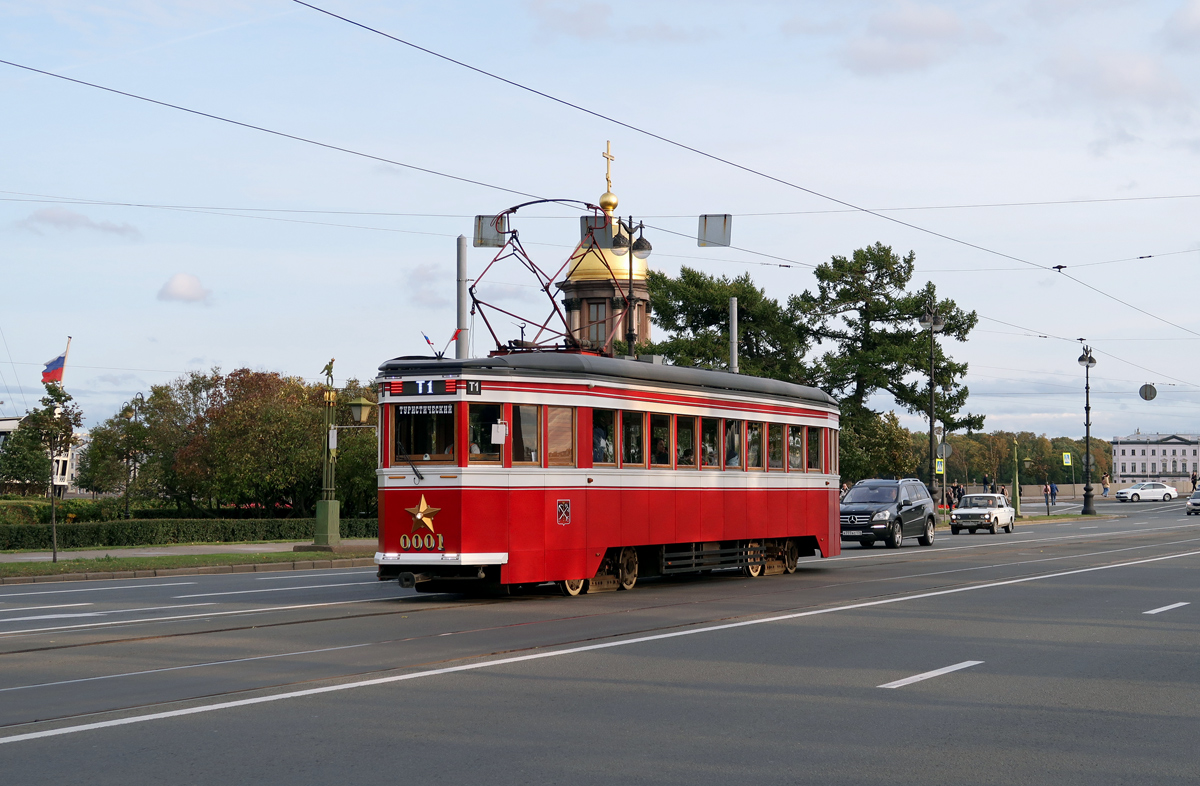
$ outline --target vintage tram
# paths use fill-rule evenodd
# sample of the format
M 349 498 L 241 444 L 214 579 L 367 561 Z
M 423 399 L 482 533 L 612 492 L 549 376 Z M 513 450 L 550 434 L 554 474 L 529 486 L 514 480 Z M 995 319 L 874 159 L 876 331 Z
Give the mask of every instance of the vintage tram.
M 401 357 L 382 364 L 377 381 L 380 407 L 379 544 L 375 559 L 380 577 L 427 592 L 507 591 L 516 586 L 556 582 L 566 595 L 633 587 L 639 578 L 731 568 L 753 576 L 794 572 L 800 556 L 836 556 L 840 550 L 838 511 L 838 406 L 830 396 L 814 388 L 726 372 L 664 365 L 658 356 L 608 357 L 583 351 L 531 352 L 477 358 Z

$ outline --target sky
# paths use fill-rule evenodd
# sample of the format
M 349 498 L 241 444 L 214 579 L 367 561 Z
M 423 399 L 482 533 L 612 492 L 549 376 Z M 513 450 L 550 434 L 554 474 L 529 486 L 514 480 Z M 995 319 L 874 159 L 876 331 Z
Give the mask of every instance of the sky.
M 1078 337 L 1093 345 L 1093 435 L 1200 431 L 1200 312 L 1194 295 L 1200 258 L 1200 1 L 1049 0 L 994 2 L 603 2 L 560 0 L 419 3 L 325 0 L 315 5 L 416 45 L 762 174 L 758 175 L 547 99 L 291 1 L 0 0 L 0 59 L 355 152 L 343 152 L 0 64 L 0 415 L 18 414 L 37 402 L 41 366 L 73 339 L 64 382 L 94 425 L 135 395 L 190 370 L 247 367 L 315 379 L 332 356 L 337 378 L 369 379 L 388 357 L 429 353 L 423 332 L 440 348 L 454 331 L 455 237 L 472 234 L 472 215 L 497 213 L 532 196 L 597 201 L 604 188 L 604 145 L 611 140 L 618 213 L 647 220 L 651 267 L 674 274 L 685 264 L 716 276 L 743 273 L 777 299 L 813 288 L 812 266 L 876 242 L 917 255 L 913 289 L 927 282 L 981 319 L 966 343 L 947 342 L 946 352 L 968 365 L 969 411 L 986 414 L 986 428 L 1082 436 L 1083 384 Z M 557 206 L 525 209 L 513 222 L 538 265 L 555 270 L 578 238 L 577 211 Z M 510 266 L 488 273 L 491 297 L 533 317 L 546 310 L 527 275 Z M 699 213 L 732 213 L 734 248 L 698 248 L 693 235 Z M 470 249 L 471 276 L 483 271 L 495 251 Z M 1147 403 L 1136 394 L 1143 383 L 1156 384 L 1159 396 Z M 926 428 L 922 416 L 900 413 L 906 427 Z M 477 323 L 475 353 L 490 349 Z

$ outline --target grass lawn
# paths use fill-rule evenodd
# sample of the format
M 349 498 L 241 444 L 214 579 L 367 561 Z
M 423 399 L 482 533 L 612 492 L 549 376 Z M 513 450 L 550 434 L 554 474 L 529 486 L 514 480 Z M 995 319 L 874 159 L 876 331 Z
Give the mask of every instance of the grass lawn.
M 235 565 L 342 559 L 366 558 L 374 556 L 374 549 L 358 551 L 330 553 L 326 552 L 281 552 L 250 554 L 216 554 L 178 555 L 151 557 L 131 557 L 109 556 L 92 559 L 62 559 L 58 562 L 10 562 L 0 563 L 0 577 L 20 577 L 83 573 L 111 572 Z

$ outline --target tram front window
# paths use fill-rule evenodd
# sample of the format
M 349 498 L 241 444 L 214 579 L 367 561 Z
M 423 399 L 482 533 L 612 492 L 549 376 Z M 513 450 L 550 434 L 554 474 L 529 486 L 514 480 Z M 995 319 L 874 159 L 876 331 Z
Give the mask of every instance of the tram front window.
M 592 411 L 593 437 L 593 464 L 615 464 L 615 412 L 611 410 L 601 410 L 597 409 Z
M 393 456 L 395 461 L 404 461 L 406 454 L 412 462 L 452 462 L 454 458 L 454 404 L 426 404 L 422 405 L 395 405 L 395 411 Z
M 650 443 L 651 447 L 650 460 L 651 465 L 669 467 L 671 463 L 670 440 L 670 415 L 652 414 L 650 418 Z
M 677 420 L 676 433 L 676 466 L 681 467 L 696 467 L 696 462 L 695 452 L 696 448 L 696 419 L 692 417 L 685 417 L 679 416 Z
M 493 426 L 500 422 L 502 415 L 502 406 L 497 404 L 471 404 L 469 408 L 469 461 L 498 462 L 502 459 L 500 455 L 502 443 L 496 444 L 492 442 Z
M 739 468 L 742 464 L 742 422 L 735 420 L 728 420 L 724 421 L 725 429 L 725 468 Z
M 514 463 L 536 463 L 540 460 L 539 453 L 539 434 L 540 430 L 539 415 L 539 407 L 531 405 L 512 405 L 513 453 L 512 459 Z
M 784 427 L 780 424 L 768 424 L 768 465 L 770 469 L 783 469 L 784 463 Z
M 624 466 L 644 466 L 645 462 L 644 447 L 644 414 L 639 412 L 622 412 L 622 461 Z
M 704 418 L 701 422 L 701 451 L 703 467 L 720 467 L 720 420 Z

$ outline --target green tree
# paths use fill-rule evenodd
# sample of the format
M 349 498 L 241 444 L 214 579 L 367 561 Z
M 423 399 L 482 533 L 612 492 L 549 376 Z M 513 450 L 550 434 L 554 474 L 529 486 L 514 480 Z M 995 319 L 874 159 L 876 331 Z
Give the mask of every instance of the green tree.
M 964 312 L 950 299 L 938 299 L 932 282 L 915 291 L 908 291 L 915 263 L 915 253 L 900 258 L 891 248 L 880 243 L 855 251 L 850 258 L 836 256 L 816 269 L 817 290 L 790 298 L 789 310 L 808 322 L 815 338 L 826 350 L 814 367 L 815 382 L 843 401 L 852 415 L 865 411 L 868 397 L 885 390 L 909 412 L 929 416 L 929 337 L 916 323 L 932 302 L 946 323 L 935 349 L 935 417 L 950 430 L 981 430 L 984 416 L 959 413 L 967 401 L 968 389 L 959 382 L 967 371 L 967 364 L 953 361 L 944 351 L 945 338 L 964 341 L 978 320 L 974 312 Z
M 33 493 L 44 493 L 52 467 L 51 460 L 40 440 L 40 435 L 23 420 L 18 427 L 4 442 L 0 449 L 0 479 L 19 488 L 22 495 Z
M 669 334 L 668 339 L 646 345 L 646 351 L 664 355 L 675 365 L 725 370 L 729 368 L 729 297 L 738 297 L 738 360 L 740 373 L 800 383 L 809 377 L 802 359 L 808 349 L 808 332 L 798 314 L 766 295 L 765 291 L 755 286 L 747 273 L 735 279 L 711 276 L 684 266 L 676 279 L 656 271 L 649 272 L 648 283 L 654 324 Z
M 71 396 L 55 383 L 45 383 L 46 394 L 41 400 L 42 406 L 29 412 L 18 429 L 27 428 L 31 430 L 44 451 L 53 461 L 68 454 L 74 439 L 74 431 L 82 425 L 82 412 Z M 56 518 L 57 496 L 53 488 L 53 463 L 51 463 L 51 472 L 46 474 L 50 488 L 53 561 L 57 562 L 57 541 Z
M 370 516 L 377 515 L 378 501 L 378 484 L 376 472 L 378 465 L 378 445 L 375 427 L 378 423 L 378 409 L 373 407 L 366 424 L 367 428 L 343 428 L 339 430 L 336 472 L 336 493 L 345 517 Z M 343 403 L 361 396 L 376 402 L 377 395 L 373 385 L 361 385 L 356 379 L 350 379 L 339 393 L 338 423 L 340 427 L 361 425 L 350 421 L 350 412 Z
M 916 456 L 912 450 L 909 432 L 901 426 L 895 412 L 880 414 L 867 410 L 850 419 L 843 419 L 839 437 L 840 455 L 840 471 L 843 479 L 852 483 L 864 478 L 877 477 L 911 477 L 917 466 Z

